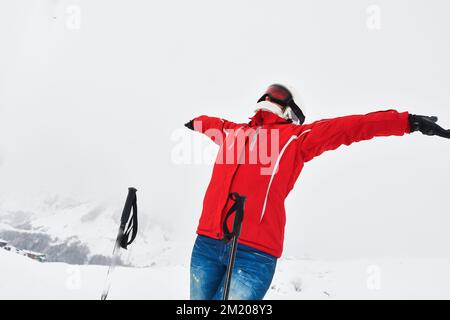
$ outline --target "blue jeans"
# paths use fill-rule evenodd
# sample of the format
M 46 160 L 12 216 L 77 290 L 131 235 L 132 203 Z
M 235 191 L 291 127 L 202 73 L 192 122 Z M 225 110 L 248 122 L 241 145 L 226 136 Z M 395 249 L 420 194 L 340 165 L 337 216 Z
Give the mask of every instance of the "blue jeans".
M 199 235 L 196 240 L 192 253 L 191 264 L 190 287 L 190 296 L 192 300 L 222 300 L 224 284 L 231 246 L 231 242 L 227 245 L 223 241 Z M 239 244 L 237 249 L 236 258 L 231 280 L 229 300 L 262 300 L 270 286 L 276 267 L 277 258 L 271 255 L 245 245 Z

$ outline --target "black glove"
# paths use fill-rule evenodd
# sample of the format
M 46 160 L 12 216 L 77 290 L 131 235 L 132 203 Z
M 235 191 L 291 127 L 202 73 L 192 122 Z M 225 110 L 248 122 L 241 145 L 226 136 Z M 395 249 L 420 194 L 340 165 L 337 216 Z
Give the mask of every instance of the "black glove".
M 450 138 L 450 130 L 444 129 L 435 123 L 438 121 L 438 117 L 434 116 L 426 116 L 409 114 L 409 120 L 410 128 L 411 132 L 419 131 L 424 134 L 431 136 L 435 135 L 446 138 Z
M 194 121 L 192 120 L 183 125 L 185 126 L 185 127 L 191 130 L 194 130 Z

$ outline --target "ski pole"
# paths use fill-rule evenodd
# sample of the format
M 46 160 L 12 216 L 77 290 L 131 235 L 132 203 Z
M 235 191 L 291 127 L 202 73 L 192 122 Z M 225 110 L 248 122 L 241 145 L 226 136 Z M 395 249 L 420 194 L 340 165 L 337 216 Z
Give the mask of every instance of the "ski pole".
M 101 296 L 101 300 L 106 300 L 108 295 L 111 284 L 112 274 L 116 266 L 120 259 L 119 255 L 120 251 L 120 248 L 126 249 L 134 240 L 137 234 L 138 221 L 137 218 L 137 199 L 136 195 L 137 189 L 130 187 L 128 190 L 128 194 L 122 213 L 119 229 L 113 251 L 112 256 L 112 260 L 110 265 L 108 269 L 107 276 L 105 282 L 103 291 Z M 131 214 L 132 209 L 133 213 Z
M 237 250 L 239 235 L 240 237 L 241 230 L 244 214 L 244 208 L 246 197 L 242 196 L 237 193 L 230 193 L 230 199 L 235 202 L 228 212 L 226 216 L 223 224 L 224 234 L 224 241 L 228 242 L 232 239 L 232 246 L 230 251 L 229 258 L 224 286 L 223 300 L 228 300 L 230 288 L 232 273 L 234 267 Z M 229 231 L 227 224 L 228 219 L 234 212 L 236 213 L 233 224 L 233 230 Z

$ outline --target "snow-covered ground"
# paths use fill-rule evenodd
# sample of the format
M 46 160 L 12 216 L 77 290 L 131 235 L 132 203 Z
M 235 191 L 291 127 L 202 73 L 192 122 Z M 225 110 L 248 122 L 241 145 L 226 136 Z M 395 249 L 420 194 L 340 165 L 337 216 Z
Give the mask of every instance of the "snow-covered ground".
M 286 258 L 280 261 L 271 287 L 265 299 L 450 299 L 450 260 L 420 260 L 391 258 L 339 261 L 322 261 L 300 260 Z M 60 263 L 40 263 L 16 254 L 0 249 L 0 299 L 100 299 L 107 268 L 102 266 L 79 266 Z M 184 263 L 141 268 L 128 268 L 120 267 L 115 270 L 109 299 L 189 299 L 189 277 L 188 260 Z
M 450 258 L 369 258 L 349 260 L 321 260 L 286 256 L 279 260 L 276 274 L 266 299 L 450 299 Z M 99 254 L 109 258 L 113 246 L 120 214 L 120 204 L 101 205 L 97 203 L 77 201 L 62 197 L 53 196 L 15 203 L 10 201 L 0 202 L 0 231 L 2 235 L 10 235 L 14 244 L 32 246 L 18 249 L 42 249 L 54 255 L 55 261 L 70 261 L 74 254 L 66 250 L 72 241 L 78 241 L 79 245 L 86 248 L 88 256 Z M 122 261 L 141 267 L 118 267 L 113 274 L 113 282 L 109 298 L 114 299 L 189 299 L 189 266 L 190 252 L 195 238 L 168 230 L 165 224 L 155 220 L 149 222 L 145 212 L 141 212 L 141 220 L 139 236 L 130 248 L 122 256 Z M 59 262 L 40 263 L 19 255 L 0 249 L 0 299 L 99 299 L 104 283 L 107 270 L 106 266 L 70 264 Z M 49 242 L 42 241 L 42 237 L 49 237 Z

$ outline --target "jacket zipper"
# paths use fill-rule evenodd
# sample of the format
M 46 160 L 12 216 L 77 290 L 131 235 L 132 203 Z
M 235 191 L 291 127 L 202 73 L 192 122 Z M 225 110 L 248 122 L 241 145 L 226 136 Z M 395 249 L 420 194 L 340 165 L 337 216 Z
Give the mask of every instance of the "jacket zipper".
M 227 200 L 224 206 L 222 207 L 221 212 L 221 226 L 222 224 L 222 217 L 223 209 L 226 208 L 226 207 L 228 203 L 228 196 L 231 192 L 231 187 L 233 183 L 235 176 L 239 167 L 241 163 L 241 158 L 246 149 L 246 147 L 249 141 L 247 140 L 237 160 L 238 161 L 237 165 L 230 182 L 230 186 L 227 195 Z M 253 137 L 251 144 L 254 144 L 259 134 L 260 130 L 263 126 L 261 124 L 257 129 Z M 220 234 L 221 239 L 223 237 L 223 233 L 221 229 Z M 234 145 L 234 140 L 233 143 Z

